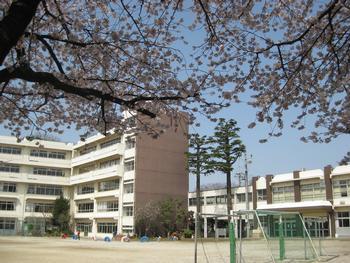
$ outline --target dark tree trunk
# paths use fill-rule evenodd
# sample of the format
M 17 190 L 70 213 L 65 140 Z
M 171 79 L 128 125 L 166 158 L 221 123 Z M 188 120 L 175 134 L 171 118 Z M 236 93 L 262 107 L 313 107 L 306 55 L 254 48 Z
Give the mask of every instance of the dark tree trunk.
M 226 173 L 226 177 L 227 185 L 226 184 L 227 190 L 227 212 L 229 216 L 228 217 L 228 223 L 230 223 L 231 218 L 230 213 L 232 209 L 232 196 L 231 189 L 232 191 L 231 182 L 231 173 L 230 171 Z
M 198 216 L 201 212 L 201 193 L 200 184 L 201 178 L 200 164 L 200 160 L 197 161 L 196 174 L 196 202 L 197 220 L 197 233 L 199 237 L 202 236 L 201 233 L 201 216 L 202 215 Z M 197 156 L 201 155 L 200 154 L 200 147 L 197 147 Z
M 11 5 L 8 11 L 4 17 L 0 22 L 0 65 L 2 65 L 6 57 L 12 48 L 16 45 L 18 41 L 24 33 L 27 27 L 31 21 L 35 14 L 39 4 L 42 0 L 14 0 Z

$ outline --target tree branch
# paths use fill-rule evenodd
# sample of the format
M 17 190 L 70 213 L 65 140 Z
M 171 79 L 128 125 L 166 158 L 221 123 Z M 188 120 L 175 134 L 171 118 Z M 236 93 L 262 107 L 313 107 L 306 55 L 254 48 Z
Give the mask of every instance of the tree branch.
M 7 14 L 0 22 L 0 65 L 2 65 L 6 57 L 12 48 L 16 45 L 18 41 L 24 33 L 27 27 L 31 21 L 35 14 L 38 6 L 41 0 L 18 0 L 12 2 Z

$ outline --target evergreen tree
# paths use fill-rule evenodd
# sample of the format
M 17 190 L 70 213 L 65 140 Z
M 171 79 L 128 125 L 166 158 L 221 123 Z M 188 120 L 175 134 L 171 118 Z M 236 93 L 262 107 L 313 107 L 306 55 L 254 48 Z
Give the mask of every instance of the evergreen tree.
M 231 119 L 226 121 L 225 119 L 220 118 L 218 124 L 215 128 L 214 136 L 210 138 L 212 145 L 212 154 L 213 158 L 212 165 L 216 170 L 226 175 L 227 201 L 227 210 L 229 214 L 232 209 L 232 198 L 231 187 L 232 189 L 231 177 L 233 170 L 233 165 L 237 160 L 245 151 L 245 147 L 240 139 L 238 133 L 239 129 L 235 120 Z M 228 216 L 229 221 L 230 220 L 231 216 Z
M 61 194 L 61 196 L 55 200 L 52 214 L 53 218 L 53 225 L 58 226 L 60 231 L 63 232 L 67 232 L 69 231 L 70 213 L 69 215 L 70 207 L 69 200 L 64 198 Z
M 207 175 L 214 172 L 211 166 L 210 159 L 211 159 L 210 150 L 210 146 L 208 140 L 206 136 L 201 136 L 198 134 L 190 134 L 189 144 L 190 150 L 188 153 L 188 163 L 189 173 L 196 175 L 196 211 L 201 214 L 200 185 L 200 179 L 201 175 Z M 198 229 L 200 229 L 200 223 L 197 224 Z

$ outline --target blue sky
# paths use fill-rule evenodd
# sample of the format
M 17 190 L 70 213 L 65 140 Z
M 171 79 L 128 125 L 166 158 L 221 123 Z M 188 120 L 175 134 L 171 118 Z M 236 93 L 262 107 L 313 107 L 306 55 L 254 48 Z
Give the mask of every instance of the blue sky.
M 252 154 L 251 163 L 248 167 L 249 176 L 263 176 L 269 174 L 274 174 L 292 172 L 293 170 L 310 169 L 320 169 L 329 164 L 336 167 L 346 152 L 350 150 L 350 143 L 349 136 L 341 136 L 327 144 L 316 144 L 311 142 L 307 143 L 300 141 L 300 137 L 305 136 L 310 132 L 313 122 L 307 123 L 308 129 L 302 132 L 289 127 L 292 117 L 297 111 L 291 111 L 285 119 L 286 123 L 282 136 L 278 138 L 270 138 L 267 143 L 261 144 L 258 140 L 266 137 L 270 127 L 265 124 L 259 124 L 253 129 L 246 128 L 255 118 L 255 110 L 250 107 L 243 104 L 235 105 L 222 111 L 218 116 L 225 118 L 234 118 L 238 123 L 238 125 L 241 129 L 239 134 L 247 148 L 248 155 Z M 201 127 L 191 127 L 190 131 L 209 135 L 213 133 L 215 125 L 203 119 Z M 202 178 L 203 184 L 218 182 L 225 182 L 225 175 L 213 175 Z M 244 171 L 244 164 L 243 160 L 239 160 L 236 164 L 235 173 Z M 194 176 L 190 176 L 190 190 L 194 189 L 195 183 Z M 238 183 L 238 178 L 233 178 L 234 183 Z

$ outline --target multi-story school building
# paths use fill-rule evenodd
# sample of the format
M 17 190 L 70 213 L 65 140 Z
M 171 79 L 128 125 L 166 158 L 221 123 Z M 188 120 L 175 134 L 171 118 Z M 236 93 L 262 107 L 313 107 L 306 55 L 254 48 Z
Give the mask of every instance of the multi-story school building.
M 98 134 L 76 144 L 38 140 L 23 140 L 19 142 L 15 137 L 0 136 L 0 234 L 38 234 L 43 233 L 48 229 L 54 202 L 61 194 L 70 200 L 71 216 L 75 229 L 80 230 L 82 235 L 100 237 L 110 236 L 114 233 L 134 233 L 135 212 L 138 208 L 143 206 L 148 202 L 169 197 L 180 199 L 187 205 L 188 185 L 188 175 L 186 170 L 187 132 L 187 123 L 175 128 L 170 118 L 164 117 L 162 121 L 169 127 L 157 139 L 143 133 L 137 134 L 121 134 L 111 131 L 106 135 Z
M 251 185 L 248 188 L 249 209 L 261 210 L 300 212 L 309 231 L 312 236 L 346 237 L 350 237 L 350 165 L 334 167 L 327 166 L 323 170 L 319 169 L 304 171 L 296 171 L 284 174 L 269 175 L 262 177 L 253 177 Z M 226 203 L 226 189 L 219 189 L 215 190 L 201 191 L 201 197 L 203 220 L 203 229 L 205 237 L 214 235 L 214 227 L 225 231 L 227 222 L 220 220 L 214 223 L 214 215 L 223 215 L 227 214 Z M 247 210 L 246 201 L 246 187 L 232 187 L 233 203 L 233 211 Z M 296 225 L 293 218 L 284 221 L 287 236 L 292 236 L 296 231 Z M 196 192 L 189 192 L 189 210 L 196 213 Z

